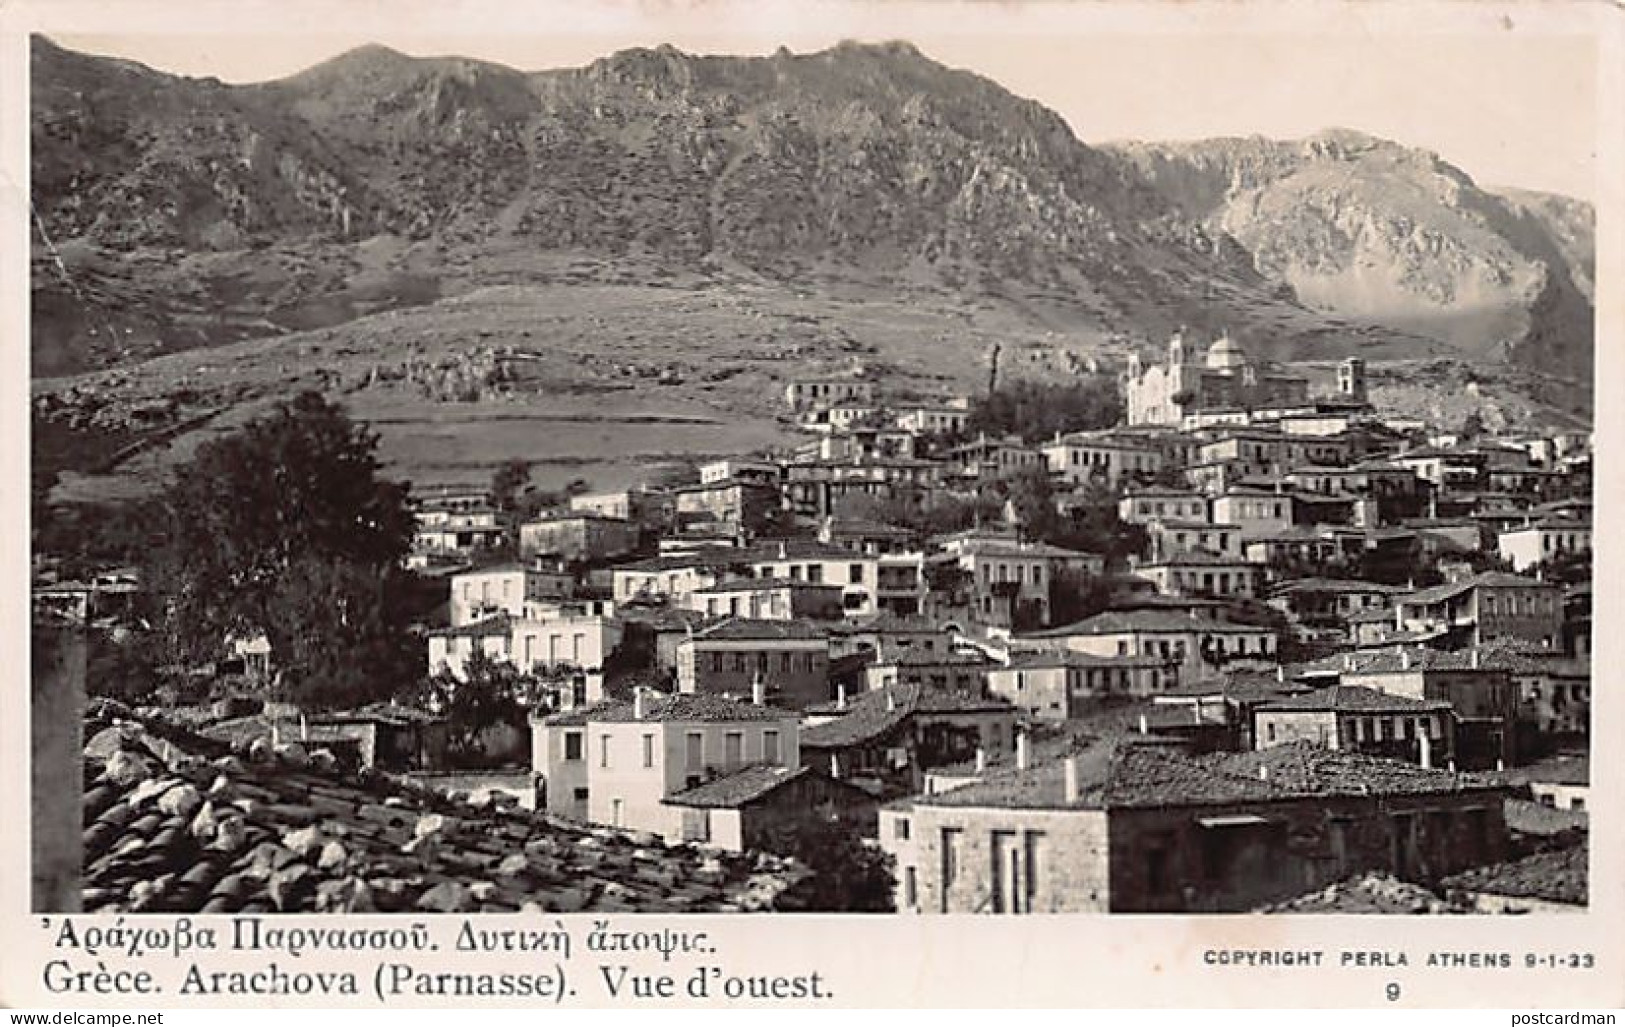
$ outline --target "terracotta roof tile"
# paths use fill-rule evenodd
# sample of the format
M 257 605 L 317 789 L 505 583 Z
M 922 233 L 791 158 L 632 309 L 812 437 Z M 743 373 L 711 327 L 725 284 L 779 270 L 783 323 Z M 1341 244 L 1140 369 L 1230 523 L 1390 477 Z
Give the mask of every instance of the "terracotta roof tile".
M 89 912 L 199 912 L 219 913 L 576 910 L 717 911 L 767 907 L 801 872 L 773 856 L 730 857 L 686 847 L 666 847 L 651 838 L 573 824 L 498 801 L 481 807 L 457 801 L 418 783 L 368 771 L 354 776 L 326 767 L 321 753 L 288 746 L 275 755 L 263 740 L 251 748 L 210 739 L 156 717 L 140 717 L 115 704 L 97 703 L 87 713 L 87 734 L 103 742 L 85 762 L 84 907 Z

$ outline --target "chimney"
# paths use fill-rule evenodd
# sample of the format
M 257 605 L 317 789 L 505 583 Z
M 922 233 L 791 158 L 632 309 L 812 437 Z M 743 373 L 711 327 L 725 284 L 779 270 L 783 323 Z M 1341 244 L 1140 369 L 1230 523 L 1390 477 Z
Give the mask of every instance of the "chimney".
M 784 540 L 779 541 L 777 551 L 778 555 L 778 559 L 782 560 L 787 559 L 787 545 Z
M 645 689 L 640 685 L 634 689 L 633 712 L 634 720 L 641 721 L 645 719 L 647 714 L 647 702 Z
M 1411 657 L 1409 649 L 1402 646 L 1400 649 L 1400 665 L 1402 670 L 1409 670 L 1411 667 Z
M 758 706 L 762 706 L 766 705 L 765 698 L 765 684 L 759 672 L 753 677 L 752 690 L 752 704 Z
M 1347 672 L 1351 672 L 1355 669 L 1353 656 L 1352 653 L 1345 653 L 1343 660 L 1343 670 Z
M 1419 734 L 1419 753 L 1420 765 L 1425 769 L 1432 769 L 1432 744 L 1425 724 Z
M 1064 762 L 1064 800 L 1068 805 L 1075 804 L 1080 801 L 1081 793 L 1080 773 L 1077 758 L 1069 755 Z
M 836 702 L 837 708 L 843 710 L 848 707 L 848 700 L 846 687 L 844 683 L 837 684 L 837 697 Z
M 306 742 L 309 740 L 308 721 L 306 713 L 301 709 L 300 716 L 300 737 L 302 742 Z M 1474 655 L 1476 658 L 1476 651 Z
M 1017 769 L 1023 771 L 1029 770 L 1030 758 L 1028 737 L 1026 731 L 1017 731 L 1015 742 L 1016 751 Z
M 1269 778 L 1269 769 L 1267 765 L 1261 764 L 1258 768 L 1258 777 L 1260 781 L 1268 782 Z
M 1284 683 L 1285 679 L 1284 666 L 1278 664 L 1276 668 L 1276 679 L 1278 683 Z
M 884 689 L 887 712 L 895 712 L 896 708 L 895 696 L 889 684 Z
M 986 772 L 987 766 L 986 751 L 979 745 L 975 751 L 975 770 L 976 774 L 980 775 Z
M 1138 723 L 1139 733 L 1143 735 L 1148 734 L 1148 721 L 1147 717 L 1144 713 L 1140 713 Z
M 1470 668 L 1474 670 L 1480 669 L 1480 652 L 1476 647 L 1470 651 Z
M 832 753 L 830 757 L 829 772 L 829 776 L 833 779 L 839 780 L 841 777 L 841 771 L 838 754 Z

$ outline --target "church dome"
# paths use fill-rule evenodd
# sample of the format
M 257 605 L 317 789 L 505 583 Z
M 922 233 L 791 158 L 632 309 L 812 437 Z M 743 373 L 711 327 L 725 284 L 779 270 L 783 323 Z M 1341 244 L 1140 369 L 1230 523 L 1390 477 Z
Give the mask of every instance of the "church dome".
M 1227 336 L 1222 336 L 1212 344 L 1207 353 L 1206 366 L 1212 370 L 1236 369 L 1249 364 L 1249 358 L 1243 349 L 1235 342 Z

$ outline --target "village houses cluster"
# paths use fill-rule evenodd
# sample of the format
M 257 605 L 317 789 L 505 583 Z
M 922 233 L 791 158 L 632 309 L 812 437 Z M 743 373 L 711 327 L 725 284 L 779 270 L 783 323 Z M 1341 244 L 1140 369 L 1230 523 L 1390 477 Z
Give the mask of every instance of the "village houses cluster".
M 1176 335 L 1161 362 L 1132 358 L 1119 377 L 1124 423 L 1035 441 L 971 432 L 969 399 L 899 400 L 878 378 L 853 375 L 788 382 L 784 413 L 804 430 L 804 445 L 701 463 L 694 482 L 579 493 L 519 524 L 506 519 L 483 488 L 420 490 L 412 568 L 446 583 L 446 620 L 424 633 L 424 672 L 467 678 L 478 655 L 535 676 L 527 729 L 502 742 L 517 754 L 525 803 L 562 818 L 733 851 L 771 850 L 789 827 L 832 822 L 890 856 L 899 913 L 1248 911 L 1336 890 L 1363 875 L 1389 875 L 1485 909 L 1571 908 L 1574 890 L 1538 869 L 1584 836 L 1590 679 L 1591 438 L 1588 432 L 1470 432 L 1393 417 L 1370 401 L 1363 361 L 1349 357 L 1321 395 L 1304 376 L 1255 360 L 1228 337 L 1202 347 Z M 1002 482 L 1044 476 L 1057 523 L 1094 524 L 1101 543 L 1092 547 L 1041 538 L 1012 507 L 956 531 L 932 532 L 896 512 L 998 493 Z M 431 769 L 433 719 L 378 707 L 321 719 L 328 735 L 365 738 L 360 758 L 405 769 Z M 62 585 L 41 600 L 84 606 L 100 593 Z

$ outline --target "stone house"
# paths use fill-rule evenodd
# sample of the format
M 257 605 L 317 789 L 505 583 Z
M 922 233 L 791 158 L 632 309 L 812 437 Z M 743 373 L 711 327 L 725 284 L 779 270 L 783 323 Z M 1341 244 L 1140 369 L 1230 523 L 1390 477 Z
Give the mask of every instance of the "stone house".
M 881 808 L 878 826 L 880 844 L 896 859 L 899 911 L 921 913 L 1235 913 L 1307 893 L 1365 871 L 1385 871 L 1405 880 L 1427 882 L 1505 858 L 1508 838 L 1501 811 L 1506 788 L 1474 777 L 1299 744 L 1250 753 L 1191 756 L 1172 749 L 1119 740 L 1037 766 L 990 773 L 975 783 Z
M 1353 685 L 1334 685 L 1297 696 L 1272 700 L 1253 707 L 1252 741 L 1255 749 L 1302 742 L 1373 756 L 1411 761 L 1425 767 L 1448 766 L 1454 764 L 1454 715 L 1449 701 L 1413 698 Z
M 753 766 L 800 767 L 799 722 L 794 713 L 755 702 L 739 702 L 706 695 L 655 695 L 640 690 L 632 701 L 613 701 L 533 721 L 532 768 L 543 794 L 542 810 L 609 826 L 647 831 L 675 840 L 683 836 L 683 812 L 663 800 Z
M 524 523 L 519 527 L 519 551 L 522 557 L 540 556 L 575 562 L 591 562 L 611 559 L 634 552 L 639 544 L 642 529 L 633 521 L 588 513 L 572 513 L 556 515 Z
M 809 767 L 758 764 L 671 795 L 662 801 L 680 813 L 679 834 L 667 840 L 699 843 L 733 851 L 781 851 L 786 832 L 807 825 L 837 821 L 860 833 L 872 835 L 876 800 L 868 792 Z
M 989 758 L 1015 748 L 1016 708 L 1003 700 L 936 691 L 927 686 L 903 683 L 806 710 L 817 718 L 802 734 L 802 759 L 807 765 L 889 794 L 908 794 L 922 787 L 928 770 L 973 759 L 979 749 Z
M 1170 657 L 1133 655 L 1105 656 L 1069 651 L 1014 653 L 1007 665 L 990 667 L 986 673 L 988 692 L 1013 704 L 1031 720 L 1057 721 L 1070 719 L 1097 705 L 1102 698 L 1150 697 L 1178 685 L 1180 665 Z
M 797 710 L 829 699 L 829 642 L 826 634 L 814 625 L 798 621 L 753 620 L 736 617 L 695 631 L 677 645 L 677 682 L 681 693 L 717 696 L 748 697 L 759 684 L 765 687 L 770 702 Z

